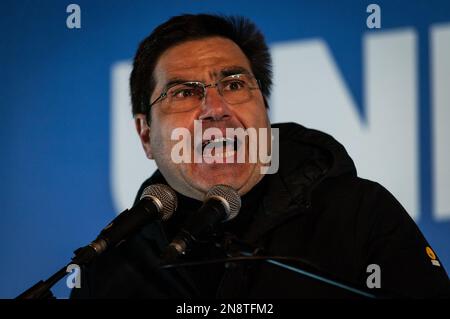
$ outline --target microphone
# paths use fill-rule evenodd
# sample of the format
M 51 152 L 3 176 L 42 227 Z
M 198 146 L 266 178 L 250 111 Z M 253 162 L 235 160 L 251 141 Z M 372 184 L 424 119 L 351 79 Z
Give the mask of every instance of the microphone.
M 176 260 L 180 255 L 184 255 L 191 245 L 199 239 L 212 233 L 217 225 L 221 222 L 228 221 L 236 217 L 241 207 L 241 199 L 237 191 L 227 185 L 215 185 L 206 194 L 202 205 L 199 210 L 193 213 L 188 219 L 185 226 L 181 230 L 165 250 L 162 255 L 162 260 L 167 263 Z
M 120 214 L 100 232 L 97 238 L 88 245 L 80 248 L 75 251 L 75 255 L 72 259 L 73 263 L 80 265 L 90 262 L 93 258 L 99 255 L 109 248 L 117 246 L 128 237 L 136 232 L 147 223 L 160 219 L 164 221 L 169 219 L 177 208 L 177 201 L 176 192 L 166 185 L 160 184 L 155 184 L 149 186 L 144 189 L 139 202 L 133 207 L 124 211 Z

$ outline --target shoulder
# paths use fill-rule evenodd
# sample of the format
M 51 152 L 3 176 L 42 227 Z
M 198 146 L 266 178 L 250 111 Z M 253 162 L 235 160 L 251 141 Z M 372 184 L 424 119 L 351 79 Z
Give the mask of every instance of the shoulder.
M 313 203 L 317 208 L 329 211 L 331 213 L 339 214 L 338 218 L 351 219 L 360 227 L 371 228 L 382 222 L 384 230 L 389 231 L 389 229 L 397 227 L 400 224 L 409 225 L 416 228 L 416 225 L 405 209 L 395 196 L 380 183 L 350 175 L 344 175 L 333 178 L 329 178 L 325 180 L 317 186 L 312 195 Z

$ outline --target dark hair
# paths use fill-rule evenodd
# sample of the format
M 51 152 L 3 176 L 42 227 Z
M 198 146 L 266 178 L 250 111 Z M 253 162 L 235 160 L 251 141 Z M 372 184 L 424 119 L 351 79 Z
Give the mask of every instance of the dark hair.
M 153 76 L 153 72 L 160 55 L 166 50 L 175 45 L 186 41 L 215 36 L 223 37 L 231 40 L 237 44 L 249 60 L 253 75 L 259 80 L 266 107 L 268 107 L 267 101 L 270 95 L 272 80 L 271 57 L 263 36 L 254 23 L 243 17 L 229 17 L 216 15 L 200 14 L 195 15 L 187 14 L 173 17 L 159 26 L 147 37 L 141 42 L 134 58 L 133 68 L 130 78 L 130 87 L 133 116 L 139 113 L 146 114 L 149 118 L 150 110 L 149 105 L 151 96 L 156 84 Z

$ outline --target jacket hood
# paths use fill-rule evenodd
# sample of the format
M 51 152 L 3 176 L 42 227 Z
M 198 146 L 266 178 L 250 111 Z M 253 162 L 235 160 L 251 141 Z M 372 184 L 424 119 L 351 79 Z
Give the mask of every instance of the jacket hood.
M 292 169 L 292 165 L 298 166 L 298 164 L 308 162 L 319 162 L 322 167 L 326 170 L 326 177 L 335 177 L 346 174 L 357 175 L 355 165 L 342 144 L 337 141 L 331 136 L 323 132 L 316 130 L 307 128 L 301 125 L 294 123 L 279 123 L 271 126 L 280 130 L 280 168 L 285 168 L 285 164 L 288 169 Z
M 279 168 L 279 176 L 286 182 L 286 186 L 290 191 L 294 197 L 300 201 L 305 200 L 310 200 L 307 198 L 299 199 L 299 197 L 306 197 L 323 181 L 328 178 L 332 178 L 344 175 L 356 176 L 357 172 L 354 164 L 344 147 L 331 136 L 321 131 L 310 129 L 295 123 L 281 123 L 272 125 L 273 128 L 278 128 L 280 133 Z

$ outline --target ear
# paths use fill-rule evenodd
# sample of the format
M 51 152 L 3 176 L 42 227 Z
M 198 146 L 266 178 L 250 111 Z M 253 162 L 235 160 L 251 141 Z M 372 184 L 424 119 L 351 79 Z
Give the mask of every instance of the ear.
M 138 114 L 134 116 L 135 122 L 135 126 L 138 134 L 141 141 L 141 143 L 148 159 L 153 159 L 151 144 L 150 139 L 150 128 L 148 125 L 145 114 Z

